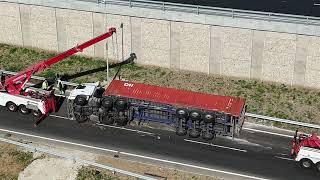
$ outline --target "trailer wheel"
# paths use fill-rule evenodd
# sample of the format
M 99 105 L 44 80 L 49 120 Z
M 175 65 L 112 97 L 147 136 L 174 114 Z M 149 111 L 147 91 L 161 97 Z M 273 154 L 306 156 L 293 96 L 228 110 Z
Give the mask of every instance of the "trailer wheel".
M 107 115 L 103 116 L 102 117 L 102 123 L 108 125 L 112 125 L 114 122 L 114 118 Z
M 102 99 L 101 106 L 103 106 L 105 109 L 110 110 L 111 109 L 113 105 L 113 101 L 111 97 L 106 97 Z
M 316 168 L 319 173 L 320 171 L 320 163 L 319 161 L 316 165 Z
M 205 114 L 203 117 L 204 122 L 206 123 L 210 123 L 214 122 L 214 114 L 208 113 L 209 114 Z
M 40 110 L 32 110 L 32 112 L 33 116 L 39 118 L 41 115 L 42 117 L 42 114 Z
M 311 168 L 313 163 L 311 163 L 313 162 L 308 159 L 301 159 L 300 161 L 300 165 L 302 168 L 309 169 Z
M 79 114 L 74 114 L 75 118 L 78 123 L 83 123 L 87 121 L 88 120 L 88 116 L 83 115 Z
M 199 111 L 191 111 L 190 114 L 190 119 L 193 121 L 197 121 L 201 119 L 201 115 Z
M 86 105 L 87 101 L 87 100 L 86 96 L 82 95 L 78 95 L 78 97 L 77 95 L 74 101 L 76 105 L 78 105 L 82 106 Z
M 199 138 L 200 136 L 200 132 L 196 130 L 192 129 L 189 133 L 189 137 L 194 138 Z
M 117 100 L 116 99 L 115 106 L 116 110 L 119 111 L 123 111 L 127 109 L 128 105 L 126 100 L 122 98 L 121 98 Z
M 187 134 L 187 130 L 182 128 L 177 128 L 176 133 L 178 136 L 185 136 Z
M 213 133 L 207 132 L 203 132 L 202 134 L 202 138 L 207 141 L 209 141 L 213 139 L 215 135 Z
M 8 102 L 6 105 L 7 109 L 12 112 L 16 112 L 18 108 L 16 104 L 12 102 Z
M 31 112 L 30 109 L 29 109 L 24 105 L 20 105 L 19 108 L 20 113 L 26 115 L 30 113 Z
M 179 108 L 176 110 L 176 114 L 178 118 L 182 119 L 183 118 L 187 118 L 188 116 L 188 111 L 185 109 Z

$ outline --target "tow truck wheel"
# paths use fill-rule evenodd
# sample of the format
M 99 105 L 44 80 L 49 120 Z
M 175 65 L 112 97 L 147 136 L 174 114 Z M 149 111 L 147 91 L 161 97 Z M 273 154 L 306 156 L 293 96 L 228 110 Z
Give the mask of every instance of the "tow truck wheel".
M 301 159 L 300 162 L 301 167 L 306 169 L 310 169 L 312 166 L 312 162 L 308 159 Z
M 8 110 L 12 112 L 16 112 L 18 108 L 16 104 L 12 102 L 8 102 L 6 106 Z
M 40 110 L 32 110 L 32 112 L 33 116 L 39 118 L 42 114 Z
M 29 114 L 31 111 L 24 105 L 20 105 L 19 108 L 20 113 L 24 114 L 25 115 Z
M 316 168 L 319 173 L 320 171 L 320 163 L 319 161 L 316 165 Z

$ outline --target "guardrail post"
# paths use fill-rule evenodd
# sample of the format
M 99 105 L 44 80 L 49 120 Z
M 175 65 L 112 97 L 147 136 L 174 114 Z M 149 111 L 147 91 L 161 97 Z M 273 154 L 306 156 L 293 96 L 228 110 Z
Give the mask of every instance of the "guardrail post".
M 162 3 L 163 7 L 164 8 L 162 8 L 164 12 L 165 10 L 165 2 Z
M 232 18 L 234 18 L 234 10 L 232 8 Z
M 199 5 L 197 5 L 197 15 L 199 15 Z
M 129 0 L 129 5 L 130 9 L 132 6 L 132 2 L 133 1 Z

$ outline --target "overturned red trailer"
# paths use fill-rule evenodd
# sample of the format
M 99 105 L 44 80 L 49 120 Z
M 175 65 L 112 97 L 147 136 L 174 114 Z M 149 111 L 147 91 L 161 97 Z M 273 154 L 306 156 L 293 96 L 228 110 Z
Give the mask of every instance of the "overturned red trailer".
M 80 113 L 85 112 L 91 117 L 91 109 L 97 109 L 92 111 L 100 122 L 106 124 L 113 124 L 124 125 L 133 120 L 137 120 L 142 122 L 149 121 L 167 124 L 175 127 L 178 135 L 185 135 L 188 133 L 190 137 L 197 138 L 201 136 L 207 140 L 213 139 L 216 135 L 229 136 L 233 137 L 239 135 L 241 129 L 245 118 L 245 100 L 237 97 L 223 96 L 184 90 L 157 86 L 127 81 L 117 80 L 113 80 L 98 99 L 100 99 L 100 103 L 90 103 L 90 99 L 84 104 L 84 97 L 79 97 L 75 98 L 75 102 L 74 109 L 77 115 L 76 118 L 89 119 Z M 98 107 L 93 108 L 93 104 Z M 81 110 L 81 108 L 86 108 L 86 110 Z M 90 109 L 88 114 L 88 109 Z
M 85 95 L 78 95 L 70 99 L 71 109 L 70 114 L 79 122 L 84 122 L 88 120 L 97 121 L 100 123 L 109 125 L 113 124 L 120 125 L 125 125 L 134 120 L 140 121 L 139 123 L 148 121 L 161 123 L 173 126 L 176 130 L 176 134 L 182 136 L 187 134 L 194 139 L 202 136 L 203 139 L 209 140 L 213 139 L 216 135 L 235 137 L 240 133 L 245 117 L 246 108 L 244 99 L 236 97 L 225 96 L 189 91 L 178 89 L 150 85 L 134 82 L 119 80 L 113 80 L 102 92 L 98 93 L 91 88 L 83 86 L 78 87 L 81 92 L 92 92 Z

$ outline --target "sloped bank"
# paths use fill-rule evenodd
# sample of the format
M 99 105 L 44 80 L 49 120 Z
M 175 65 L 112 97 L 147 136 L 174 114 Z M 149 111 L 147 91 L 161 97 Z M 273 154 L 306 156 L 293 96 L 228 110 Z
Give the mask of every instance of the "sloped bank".
M 236 96 L 245 97 L 248 107 L 248 112 L 269 116 L 287 119 L 297 120 L 310 123 L 316 123 L 320 124 L 320 90 L 308 89 L 293 87 L 289 87 L 283 84 L 266 83 L 253 80 L 249 80 L 214 76 L 201 73 L 197 73 L 184 71 L 173 71 L 168 69 L 150 66 L 129 65 L 125 65 L 121 71 L 121 75 L 123 79 L 157 85 L 218 94 L 223 95 Z M 0 68 L 13 71 L 18 71 L 40 60 L 54 56 L 54 53 L 50 53 L 42 50 L 23 48 L 4 44 L 0 44 Z M 38 75 L 49 77 L 53 77 L 55 73 L 59 73 L 72 74 L 107 65 L 105 61 L 101 59 L 94 59 L 81 56 L 74 56 L 53 66 L 49 69 Z M 106 72 L 100 72 L 74 79 L 75 82 L 91 82 L 106 79 Z M 115 73 L 116 69 L 111 70 L 111 76 Z

